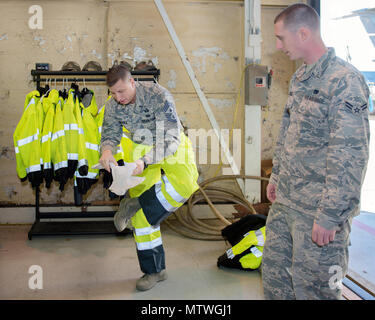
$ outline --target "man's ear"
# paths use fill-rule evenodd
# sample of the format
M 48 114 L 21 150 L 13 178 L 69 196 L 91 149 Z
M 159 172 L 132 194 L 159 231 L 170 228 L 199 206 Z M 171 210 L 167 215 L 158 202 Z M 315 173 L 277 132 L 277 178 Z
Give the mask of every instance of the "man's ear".
M 307 28 L 305 27 L 301 27 L 298 31 L 298 36 L 301 41 L 304 42 L 308 39 L 309 39 L 311 35 L 311 31 Z

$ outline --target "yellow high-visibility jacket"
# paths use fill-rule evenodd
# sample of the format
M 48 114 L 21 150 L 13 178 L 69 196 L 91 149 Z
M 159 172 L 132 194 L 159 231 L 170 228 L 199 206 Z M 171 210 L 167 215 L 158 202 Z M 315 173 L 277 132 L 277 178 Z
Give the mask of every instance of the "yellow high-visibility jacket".
M 33 187 L 39 186 L 41 182 L 41 154 L 40 137 L 41 133 L 38 126 L 38 117 L 36 107 L 36 105 L 39 101 L 39 96 L 29 94 L 26 98 L 28 102 L 13 135 L 13 139 L 15 150 L 17 165 L 17 173 L 20 179 L 24 179 L 27 175 Z M 36 94 L 34 90 L 33 94 Z
M 67 149 L 67 153 L 69 172 L 69 177 L 73 177 L 77 166 L 78 158 L 78 124 L 74 115 L 74 90 L 70 89 L 68 93 L 68 97 L 65 102 L 62 110 L 63 114 L 64 128 L 66 144 Z
M 98 112 L 98 108 L 96 102 L 95 96 L 93 91 L 91 91 L 92 97 L 89 105 L 86 108 L 81 101 L 80 105 L 82 116 L 82 123 L 84 136 L 85 146 L 85 150 L 86 158 L 88 166 L 88 171 L 87 175 L 83 176 L 77 170 L 75 174 L 76 180 L 76 185 L 78 186 L 78 190 L 81 194 L 85 194 L 91 186 L 91 185 L 97 181 L 99 169 L 92 169 L 92 166 L 98 163 L 100 157 L 99 148 L 99 131 L 94 117 Z
M 48 97 L 44 97 L 43 102 L 44 120 L 42 133 L 41 138 L 41 151 L 43 162 L 43 175 L 47 188 L 49 188 L 53 179 L 54 174 L 52 161 L 51 146 L 55 113 L 55 106 L 59 99 L 59 94 L 57 90 L 54 89 L 49 92 Z
M 52 135 L 51 144 L 51 160 L 53 165 L 55 180 L 59 182 L 61 192 L 64 188 L 64 186 L 68 179 L 68 157 L 66 141 L 65 133 L 64 128 L 64 121 L 62 109 L 64 101 L 60 96 L 58 103 L 56 104 Z

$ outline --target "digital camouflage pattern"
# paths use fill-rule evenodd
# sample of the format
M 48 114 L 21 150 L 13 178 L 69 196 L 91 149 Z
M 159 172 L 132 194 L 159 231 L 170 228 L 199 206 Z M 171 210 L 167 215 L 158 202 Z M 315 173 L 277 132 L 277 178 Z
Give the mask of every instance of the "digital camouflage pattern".
M 262 271 L 262 279 L 265 299 L 290 300 L 337 300 L 341 298 L 342 280 L 348 269 L 348 250 L 351 219 L 347 220 L 341 227 L 340 232 L 336 233 L 334 241 L 324 246 L 319 246 L 311 240 L 311 232 L 314 220 L 311 215 L 304 215 L 300 212 L 277 203 L 272 206 L 267 219 L 266 234 L 266 242 L 263 250 Z
M 276 201 L 296 210 L 305 212 L 313 216 L 319 225 L 329 230 L 337 227 L 351 216 L 358 215 L 359 207 L 361 186 L 365 175 L 369 152 L 368 146 L 370 137 L 367 106 L 369 97 L 369 89 L 362 75 L 352 66 L 336 56 L 333 48 L 329 48 L 328 52 L 324 55 L 320 59 L 309 72 L 305 73 L 306 65 L 302 65 L 293 76 L 290 84 L 289 97 L 283 114 L 281 127 L 275 150 L 273 162 L 273 169 L 270 182 L 277 186 Z
M 108 149 L 112 150 L 112 154 L 116 154 L 116 147 L 120 142 L 123 131 L 122 132 L 123 125 L 130 133 L 130 139 L 137 144 L 149 145 L 155 146 L 150 152 L 146 154 L 152 160 L 149 164 L 157 163 L 166 157 L 175 153 L 180 143 L 180 131 L 182 127 L 176 111 L 175 104 L 172 95 L 164 88 L 158 84 L 151 82 L 140 83 L 136 82 L 136 99 L 134 104 L 123 105 L 117 102 L 113 97 L 106 102 L 105 111 L 102 129 L 101 150 Z
M 288 100 L 283 113 L 280 131 L 274 154 L 273 169 L 269 182 L 276 185 L 276 199 L 272 206 L 268 216 L 266 228 L 267 238 L 263 254 L 262 271 L 264 294 L 267 299 L 338 299 L 342 291 L 330 282 L 335 276 L 330 268 L 337 267 L 344 278 L 347 269 L 349 236 L 352 218 L 359 213 L 361 186 L 365 175 L 369 153 L 369 132 L 368 109 L 369 89 L 362 75 L 352 66 L 336 56 L 332 47 L 311 67 L 303 64 L 291 78 Z M 322 247 L 313 242 L 311 236 L 314 221 L 319 225 L 329 230 L 337 230 L 334 241 Z

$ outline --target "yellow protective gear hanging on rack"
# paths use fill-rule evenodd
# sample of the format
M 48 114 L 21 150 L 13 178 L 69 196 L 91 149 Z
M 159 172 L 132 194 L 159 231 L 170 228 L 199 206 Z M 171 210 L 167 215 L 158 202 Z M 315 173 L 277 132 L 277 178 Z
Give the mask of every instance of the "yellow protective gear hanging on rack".
M 47 96 L 47 92 L 46 95 L 42 96 L 41 98 L 36 105 L 37 120 L 37 124 L 40 135 L 42 134 L 44 121 L 45 113 L 43 105 L 43 101 Z M 43 162 L 40 163 L 43 164 Z
M 68 97 L 65 102 L 62 110 L 63 112 L 63 116 L 65 136 L 66 141 L 68 164 L 68 177 L 72 178 L 77 167 L 78 159 L 78 125 L 76 119 L 74 115 L 74 106 L 75 102 L 74 97 L 74 90 L 70 89 L 68 93 Z
M 77 122 L 78 130 L 78 158 L 77 171 L 78 169 L 80 175 L 82 176 L 86 176 L 88 171 L 88 163 L 85 142 L 85 138 L 83 126 L 82 113 L 80 103 L 77 95 L 75 98 L 74 107 L 74 111 L 73 113 Z
M 99 139 L 99 131 L 96 122 L 94 118 L 98 112 L 98 110 L 95 98 L 94 92 L 90 91 L 91 98 L 90 103 L 87 107 L 81 102 L 80 106 L 82 114 L 82 121 L 84 136 L 85 143 L 86 157 L 88 165 L 88 173 L 84 176 L 80 175 L 77 170 L 75 174 L 78 190 L 82 195 L 86 193 L 93 183 L 97 181 L 99 169 L 92 169 L 92 166 L 98 163 L 100 158 L 99 147 L 100 140 Z
M 99 137 L 99 143 L 101 140 L 101 133 L 104 117 L 105 107 L 105 103 L 99 110 L 97 115 L 95 119 L 98 127 Z M 113 155 L 116 161 L 119 162 L 120 160 L 124 160 L 123 150 L 121 144 L 119 144 L 117 148 L 116 154 Z M 107 101 L 112 97 L 110 96 L 108 96 L 106 100 Z
M 101 134 L 104 117 L 105 107 L 105 103 L 99 110 L 97 115 L 95 119 L 98 127 L 99 137 L 99 144 L 101 140 Z M 108 189 L 111 184 L 113 180 L 111 174 L 105 170 L 102 170 L 103 180 L 103 184 L 104 188 Z M 123 150 L 120 143 L 117 147 L 116 152 L 114 155 L 115 160 L 117 161 L 119 165 L 123 165 L 124 159 L 124 158 Z M 110 198 L 117 198 L 118 196 L 114 194 L 109 190 L 109 194 Z M 106 100 L 107 102 L 111 97 L 112 96 L 108 96 Z
M 23 179 L 27 176 L 32 185 L 33 188 L 37 187 L 41 184 L 42 180 L 41 155 L 40 140 L 41 131 L 40 133 L 38 126 L 38 117 L 36 107 L 36 105 L 39 101 L 39 97 L 35 95 L 38 93 L 36 90 L 25 97 L 28 102 L 13 135 L 13 139 L 15 150 L 17 166 L 17 173 L 19 178 Z
M 59 99 L 59 94 L 57 90 L 54 89 L 49 92 L 48 97 L 43 97 L 43 110 L 45 114 L 42 133 L 41 138 L 41 151 L 43 162 L 43 175 L 47 188 L 49 188 L 53 179 L 54 175 L 52 160 L 51 146 L 52 140 L 53 128 L 55 113 L 55 106 Z
M 35 100 L 35 104 L 37 104 L 40 98 L 40 94 L 38 90 L 33 90 L 26 95 L 24 105 L 23 112 L 24 112 L 30 101 L 33 97 Z
M 55 114 L 53 128 L 51 144 L 51 159 L 53 164 L 55 180 L 59 182 L 59 188 L 62 192 L 68 179 L 68 158 L 66 142 L 64 127 L 64 122 L 62 109 L 63 103 L 63 99 L 60 97 L 58 102 L 55 108 Z

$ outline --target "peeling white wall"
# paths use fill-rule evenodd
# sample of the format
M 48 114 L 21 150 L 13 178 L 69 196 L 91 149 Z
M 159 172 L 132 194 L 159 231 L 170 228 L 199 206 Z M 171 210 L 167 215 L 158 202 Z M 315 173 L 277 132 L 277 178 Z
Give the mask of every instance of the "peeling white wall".
M 34 204 L 35 196 L 28 182 L 21 183 L 17 177 L 12 135 L 21 116 L 25 95 L 35 88 L 30 72 L 37 62 L 49 62 L 54 70 L 59 70 L 66 61 L 75 61 L 82 67 L 90 60 L 96 60 L 106 70 L 117 60 L 124 60 L 133 65 L 142 60 L 151 60 L 161 71 L 160 84 L 169 89 L 174 96 L 180 118 L 187 129 L 211 129 L 210 124 L 164 24 L 152 0 L 125 1 L 82 0 L 70 1 L 37 1 L 37 5 L 43 8 L 43 29 L 29 29 L 28 22 L 30 15 L 27 10 L 35 2 L 23 0 L 5 1 L 0 1 L 0 11 L 2 15 L 0 22 L 0 169 L 3 174 L 0 183 L 0 204 L 7 205 Z M 236 120 L 234 115 L 244 62 L 243 55 L 243 1 L 187 1 L 165 0 L 164 5 L 192 65 L 202 89 L 207 97 L 216 119 L 222 129 L 243 129 L 243 95 L 240 101 Z M 270 94 L 270 105 L 263 111 L 262 136 L 262 159 L 272 157 L 273 148 L 277 135 L 281 112 L 286 100 L 288 82 L 293 70 L 293 64 L 274 48 L 273 18 L 281 8 L 267 7 L 262 9 L 262 63 L 272 66 L 275 75 Z M 41 203 L 73 204 L 73 185 L 71 180 L 62 194 L 55 183 L 49 191 L 42 187 Z M 99 182 L 89 192 L 86 201 L 95 204 L 109 203 L 107 193 Z M 219 166 L 207 164 L 198 164 L 201 181 L 213 176 Z M 98 105 L 103 105 L 108 89 L 101 84 L 90 87 L 95 91 Z M 210 158 L 211 144 L 206 147 Z M 237 188 L 232 182 L 222 183 Z M 196 152 L 201 147 L 196 144 Z

